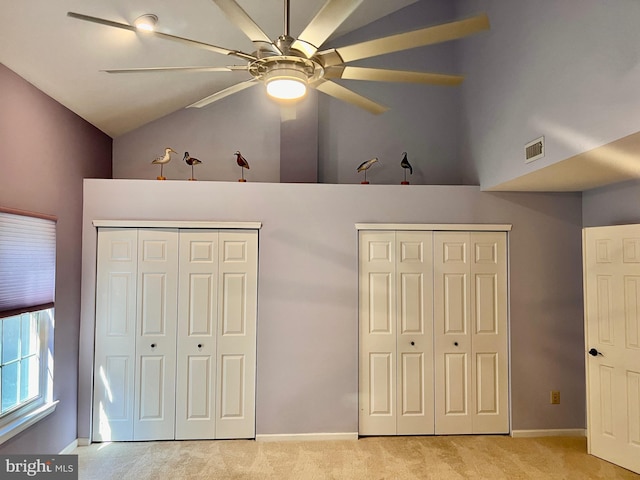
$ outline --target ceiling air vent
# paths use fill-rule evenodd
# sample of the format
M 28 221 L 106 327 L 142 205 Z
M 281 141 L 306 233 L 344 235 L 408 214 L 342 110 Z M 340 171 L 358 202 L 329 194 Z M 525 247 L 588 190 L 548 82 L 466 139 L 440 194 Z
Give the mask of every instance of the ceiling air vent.
M 529 163 L 538 159 L 544 157 L 544 137 L 541 137 L 525 145 L 525 163 Z

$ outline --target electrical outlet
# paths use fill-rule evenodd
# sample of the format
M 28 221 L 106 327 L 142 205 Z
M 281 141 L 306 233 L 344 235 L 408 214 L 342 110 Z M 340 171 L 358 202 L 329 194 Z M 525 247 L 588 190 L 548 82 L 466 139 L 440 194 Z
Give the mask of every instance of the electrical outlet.
M 550 403 L 553 404 L 560 404 L 560 391 L 551 391 L 550 399 Z

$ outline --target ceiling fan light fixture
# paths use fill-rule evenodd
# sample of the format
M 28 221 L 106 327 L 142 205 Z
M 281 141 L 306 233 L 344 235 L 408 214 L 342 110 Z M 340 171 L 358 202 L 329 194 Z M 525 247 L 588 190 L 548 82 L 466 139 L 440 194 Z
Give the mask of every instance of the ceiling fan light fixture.
M 156 25 L 158 20 L 157 16 L 153 14 L 145 14 L 140 16 L 134 21 L 134 25 L 138 30 L 147 31 L 154 31 Z
M 306 94 L 307 86 L 307 77 L 304 72 L 293 68 L 275 68 L 264 75 L 267 93 L 274 98 L 282 100 L 294 100 L 302 98 Z

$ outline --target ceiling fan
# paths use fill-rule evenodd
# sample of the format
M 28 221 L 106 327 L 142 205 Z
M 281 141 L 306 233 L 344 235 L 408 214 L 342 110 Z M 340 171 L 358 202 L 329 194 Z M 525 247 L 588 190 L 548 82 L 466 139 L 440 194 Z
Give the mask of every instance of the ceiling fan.
M 295 100 L 305 95 L 307 86 L 376 114 L 382 113 L 389 109 L 331 80 L 341 79 L 391 82 L 405 82 L 442 85 L 458 85 L 463 81 L 463 76 L 433 73 L 348 66 L 349 62 L 461 38 L 490 28 L 487 14 L 481 14 L 465 19 L 367 41 L 342 47 L 320 50 L 323 44 L 336 29 L 353 13 L 364 0 L 328 0 L 296 39 L 289 35 L 289 0 L 284 0 L 284 33 L 273 42 L 235 0 L 212 0 L 235 26 L 239 28 L 256 46 L 256 52 L 246 53 L 152 30 L 148 34 L 187 45 L 242 59 L 247 64 L 222 67 L 159 67 L 104 70 L 109 73 L 120 73 L 172 71 L 246 71 L 252 78 L 215 93 L 192 104 L 187 107 L 201 107 L 260 83 L 264 83 L 269 94 L 274 97 L 285 100 Z M 135 26 L 73 12 L 68 12 L 69 17 L 112 27 L 133 31 L 139 31 Z

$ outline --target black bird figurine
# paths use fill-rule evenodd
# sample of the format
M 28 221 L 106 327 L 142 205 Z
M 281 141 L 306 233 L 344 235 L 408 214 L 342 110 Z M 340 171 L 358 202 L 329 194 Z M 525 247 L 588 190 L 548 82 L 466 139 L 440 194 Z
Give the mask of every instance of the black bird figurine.
M 170 147 L 166 147 L 164 155 L 159 157 L 155 159 L 150 163 L 155 164 L 161 164 L 161 169 L 160 176 L 157 177 L 158 180 L 166 180 L 166 177 L 163 176 L 163 166 L 171 160 L 171 153 L 178 153 Z
M 240 151 L 236 151 L 235 153 L 238 166 L 242 167 L 241 168 L 242 176 L 238 181 L 243 182 L 247 182 L 244 178 L 244 169 L 250 169 L 249 165 L 247 161 L 242 155 Z
M 407 158 L 407 152 L 403 152 L 403 157 L 400 164 L 404 170 L 404 181 L 401 182 L 402 185 L 408 185 L 409 183 L 406 178 L 406 172 L 408 168 L 410 175 L 412 175 L 412 167 Z
M 378 162 L 378 159 L 379 158 L 375 157 L 371 159 L 363 162 L 357 167 L 357 172 L 361 172 L 364 171 L 364 181 L 361 182 L 361 184 L 369 184 L 369 183 L 366 179 L 366 173 L 369 168 L 375 163 Z
M 194 172 L 193 168 L 195 164 L 196 165 L 203 163 L 198 159 L 190 156 L 189 152 L 185 152 L 184 156 L 184 160 L 187 164 L 187 165 L 191 166 L 191 178 L 189 178 L 189 181 L 193 181 L 198 180 L 194 178 Z

